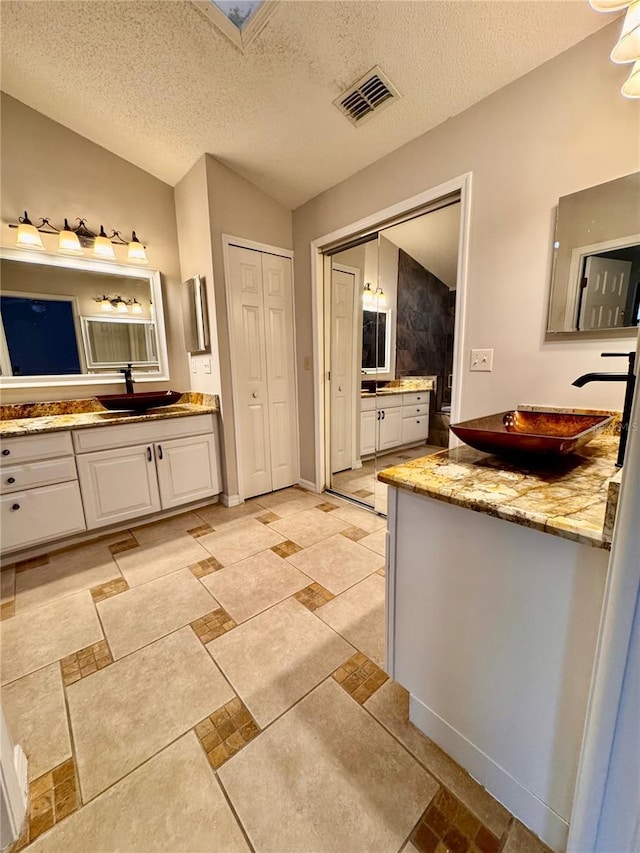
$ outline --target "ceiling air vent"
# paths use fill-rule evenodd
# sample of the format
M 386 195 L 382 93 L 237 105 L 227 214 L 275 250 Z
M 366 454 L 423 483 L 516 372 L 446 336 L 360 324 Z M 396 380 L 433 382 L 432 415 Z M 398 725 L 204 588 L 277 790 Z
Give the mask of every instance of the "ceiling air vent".
M 372 117 L 373 113 L 381 110 L 389 105 L 400 96 L 398 91 L 379 67 L 376 66 L 354 83 L 333 102 L 344 115 L 355 125 L 359 126 Z

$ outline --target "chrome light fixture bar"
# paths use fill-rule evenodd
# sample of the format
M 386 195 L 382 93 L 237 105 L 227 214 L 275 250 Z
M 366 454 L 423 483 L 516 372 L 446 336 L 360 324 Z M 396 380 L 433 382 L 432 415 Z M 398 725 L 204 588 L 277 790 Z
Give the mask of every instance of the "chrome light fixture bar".
M 84 249 L 92 249 L 94 258 L 109 260 L 116 260 L 114 245 L 127 245 L 127 261 L 140 264 L 148 263 L 145 248 L 133 230 L 130 240 L 123 238 L 120 231 L 114 230 L 108 236 L 101 224 L 98 234 L 87 227 L 85 218 L 77 218 L 78 226 L 71 226 L 65 217 L 62 229 L 56 228 L 47 217 L 41 218 L 39 225 L 34 225 L 25 210 L 24 216 L 18 217 L 18 223 L 9 223 L 9 227 L 17 230 L 16 245 L 21 248 L 44 251 L 45 247 L 39 234 L 50 234 L 58 236 L 58 253 L 74 255 L 84 255 Z
M 122 296 L 118 295 L 112 297 L 104 294 L 101 296 L 95 297 L 94 301 L 100 304 L 101 311 L 106 312 L 128 313 L 139 314 L 143 313 L 143 308 L 141 303 L 135 298 L 129 298 L 125 300 Z

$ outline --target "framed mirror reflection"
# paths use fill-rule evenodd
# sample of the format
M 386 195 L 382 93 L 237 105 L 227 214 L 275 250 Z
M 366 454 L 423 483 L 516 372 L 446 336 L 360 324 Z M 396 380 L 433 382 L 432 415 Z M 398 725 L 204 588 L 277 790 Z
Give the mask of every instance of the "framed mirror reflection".
M 0 384 L 4 387 L 43 387 L 59 385 L 105 384 L 121 381 L 120 367 L 132 362 L 137 381 L 168 379 L 167 355 L 162 308 L 160 273 L 135 267 L 83 258 L 64 257 L 6 248 L 0 251 L 0 272 L 2 283 L 0 298 Z

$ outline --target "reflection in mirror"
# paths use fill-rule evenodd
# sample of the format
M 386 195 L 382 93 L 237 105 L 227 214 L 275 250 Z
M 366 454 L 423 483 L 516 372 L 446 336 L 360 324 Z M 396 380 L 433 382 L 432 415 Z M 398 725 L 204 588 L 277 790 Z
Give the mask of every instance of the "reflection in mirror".
M 638 327 L 640 316 L 640 173 L 635 173 L 561 198 L 558 205 L 554 249 L 554 258 L 547 331 L 553 333 L 568 332 L 596 334 L 605 331 Z
M 362 344 L 362 374 L 368 374 L 387 373 L 390 368 L 390 312 L 387 308 L 379 310 L 363 310 L 363 316 L 362 327 L 363 331 Z
M 185 349 L 192 354 L 201 354 L 209 351 L 209 332 L 205 282 L 203 277 L 197 275 L 185 281 L 183 293 L 183 314 L 185 338 Z
M 0 267 L 3 289 L 0 299 L 0 364 L 3 386 L 34 387 L 61 384 L 121 382 L 120 367 L 132 362 L 140 378 L 166 379 L 166 348 L 161 310 L 160 274 L 146 270 L 86 259 L 41 255 L 36 258 L 28 252 L 2 248 Z

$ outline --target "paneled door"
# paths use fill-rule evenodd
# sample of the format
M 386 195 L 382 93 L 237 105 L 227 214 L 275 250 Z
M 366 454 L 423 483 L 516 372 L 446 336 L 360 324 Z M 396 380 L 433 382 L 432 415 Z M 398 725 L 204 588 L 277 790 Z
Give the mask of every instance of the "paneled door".
M 291 259 L 230 244 L 228 251 L 228 293 L 232 326 L 231 357 L 235 407 L 238 465 L 243 497 L 247 498 L 297 483 L 297 434 L 292 279 Z
M 625 318 L 624 314 L 627 298 L 632 262 L 628 261 L 593 256 L 587 258 L 585 272 L 586 285 L 583 291 L 583 301 L 580 326 L 580 330 L 590 330 L 620 327 L 630 324 L 630 318 Z

